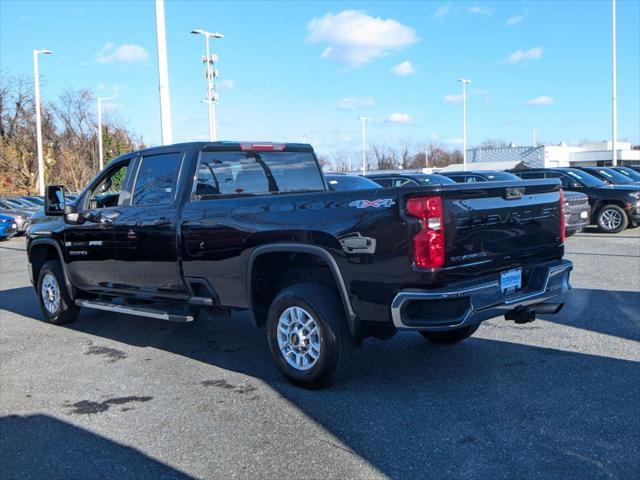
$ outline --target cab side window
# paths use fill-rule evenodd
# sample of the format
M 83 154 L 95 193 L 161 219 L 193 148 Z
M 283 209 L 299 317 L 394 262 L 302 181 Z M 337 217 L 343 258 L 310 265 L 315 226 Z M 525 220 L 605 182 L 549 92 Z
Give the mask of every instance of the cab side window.
M 526 180 L 529 179 L 534 179 L 545 178 L 544 172 L 513 172 L 517 175 Z
M 175 195 L 177 181 L 182 154 L 178 152 L 147 156 L 142 158 L 138 171 L 132 198 L 132 204 L 136 205 L 167 204 L 172 202 Z
M 449 175 L 449 178 L 456 182 L 457 183 L 466 183 L 466 177 L 463 175 Z
M 123 186 L 129 165 L 129 160 L 110 170 L 91 191 L 88 196 L 87 208 L 92 209 L 96 209 L 114 207 L 121 203 L 123 199 Z
M 377 178 L 372 178 L 372 180 L 380 185 L 385 188 L 390 188 L 392 185 L 392 179 L 387 177 L 381 178 L 375 177 Z

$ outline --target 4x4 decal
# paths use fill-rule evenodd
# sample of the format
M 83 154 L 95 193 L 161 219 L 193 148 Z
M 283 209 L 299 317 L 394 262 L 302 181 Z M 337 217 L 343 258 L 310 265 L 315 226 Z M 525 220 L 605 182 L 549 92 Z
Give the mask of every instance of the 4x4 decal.
M 349 206 L 358 208 L 359 209 L 371 207 L 375 208 L 379 208 L 383 207 L 388 208 L 395 204 L 395 200 L 388 198 L 387 199 L 365 200 L 357 200 L 350 203 L 349 202 Z

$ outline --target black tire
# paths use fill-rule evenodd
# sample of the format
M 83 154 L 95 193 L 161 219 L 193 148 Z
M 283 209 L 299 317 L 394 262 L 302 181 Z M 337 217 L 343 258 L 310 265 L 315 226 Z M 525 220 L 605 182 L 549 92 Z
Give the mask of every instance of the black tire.
M 50 260 L 43 265 L 39 272 L 37 284 L 37 293 L 40 306 L 45 318 L 49 323 L 56 324 L 62 324 L 69 323 L 76 320 L 80 309 L 73 302 L 70 298 L 59 261 L 55 260 Z M 52 286 L 52 281 L 58 287 L 58 296 L 57 308 L 50 310 L 45 303 L 43 295 L 43 282 L 47 279 L 47 286 Z M 56 304 L 50 300 L 50 305 Z M 52 293 L 53 297 L 49 298 L 55 298 L 55 293 Z
M 273 361 L 284 376 L 293 383 L 304 388 L 315 389 L 321 388 L 334 381 L 346 371 L 355 348 L 355 343 L 349 331 L 345 313 L 342 303 L 335 293 L 323 285 L 311 283 L 298 283 L 285 288 L 277 294 L 270 305 L 267 320 L 267 335 L 269 347 Z M 278 326 L 281 316 L 292 307 L 302 308 L 313 320 L 319 329 L 319 354 L 315 363 L 306 370 L 297 369 L 290 365 L 280 347 L 278 337 Z
M 480 325 L 478 324 L 447 331 L 435 332 L 419 332 L 422 336 L 432 342 L 440 344 L 451 344 L 459 342 L 473 335 L 479 327 Z
M 597 224 L 601 232 L 613 234 L 621 232 L 627 228 L 629 220 L 625 211 L 617 205 L 610 204 L 604 206 L 598 211 L 597 218 Z

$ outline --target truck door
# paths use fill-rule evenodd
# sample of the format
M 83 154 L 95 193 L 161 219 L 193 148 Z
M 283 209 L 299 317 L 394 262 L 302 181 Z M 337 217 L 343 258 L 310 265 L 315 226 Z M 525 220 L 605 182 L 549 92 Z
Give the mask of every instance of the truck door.
M 78 286 L 108 288 L 119 282 L 118 270 L 115 261 L 114 238 L 114 226 L 113 221 L 125 209 L 128 198 L 126 187 L 129 177 L 129 166 L 132 159 L 125 159 L 113 163 L 98 177 L 89 190 L 79 201 L 77 208 L 80 215 L 86 219 L 84 223 L 68 226 L 65 231 L 65 251 L 72 283 Z
M 140 291 L 171 294 L 186 293 L 180 276 L 176 227 L 179 202 L 177 192 L 179 184 L 178 180 L 184 160 L 184 154 L 181 150 L 143 154 L 136 162 L 130 206 L 115 220 L 116 257 L 122 288 Z

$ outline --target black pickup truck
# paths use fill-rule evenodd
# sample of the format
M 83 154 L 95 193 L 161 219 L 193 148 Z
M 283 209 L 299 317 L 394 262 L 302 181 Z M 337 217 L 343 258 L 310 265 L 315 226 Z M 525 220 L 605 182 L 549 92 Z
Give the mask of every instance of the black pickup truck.
M 65 205 L 63 186 L 48 186 L 45 209 L 49 219 L 31 227 L 28 237 L 29 270 L 45 317 L 54 324 L 73 321 L 82 307 L 182 322 L 192 321 L 201 312 L 251 314 L 256 325 L 266 324 L 268 344 L 275 364 L 293 382 L 313 389 L 325 385 L 345 369 L 354 347 L 367 337 L 389 338 L 398 330 L 414 330 L 435 343 L 454 343 L 472 335 L 483 320 L 502 315 L 521 324 L 534 319 L 536 313 L 556 313 L 562 305 L 556 297 L 569 289 L 570 262 L 562 259 L 564 250 L 563 199 L 558 180 L 544 180 L 441 185 L 330 192 L 311 146 L 304 144 L 214 142 L 164 146 L 126 154 L 109 163 L 71 205 Z

